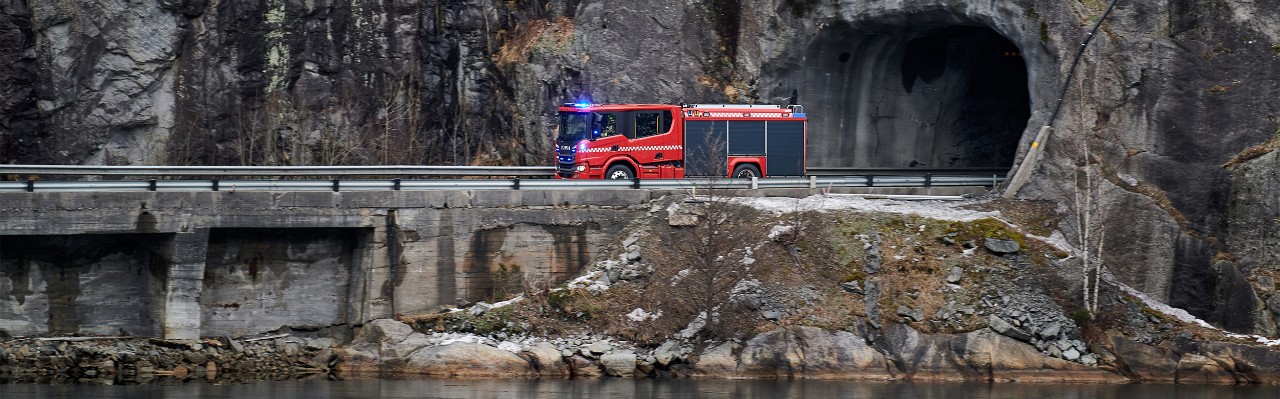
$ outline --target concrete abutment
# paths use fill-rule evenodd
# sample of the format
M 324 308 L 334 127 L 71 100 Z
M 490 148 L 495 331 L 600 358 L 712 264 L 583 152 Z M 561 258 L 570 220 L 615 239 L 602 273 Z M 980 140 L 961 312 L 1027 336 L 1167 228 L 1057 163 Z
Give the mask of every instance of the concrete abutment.
M 512 290 L 526 283 L 559 283 L 577 275 L 632 220 L 649 211 L 648 202 L 663 195 L 683 193 L 634 190 L 567 191 L 492 191 L 436 192 L 237 192 L 0 193 L 0 308 L 0 336 L 33 336 L 57 334 L 150 336 L 181 340 L 213 336 L 242 336 L 288 329 L 317 331 L 336 326 L 350 326 L 403 313 L 426 311 L 463 301 L 495 300 L 495 291 Z M 775 192 L 749 191 L 742 195 L 808 196 L 817 190 L 784 190 Z M 878 188 L 875 193 L 950 194 L 942 191 Z

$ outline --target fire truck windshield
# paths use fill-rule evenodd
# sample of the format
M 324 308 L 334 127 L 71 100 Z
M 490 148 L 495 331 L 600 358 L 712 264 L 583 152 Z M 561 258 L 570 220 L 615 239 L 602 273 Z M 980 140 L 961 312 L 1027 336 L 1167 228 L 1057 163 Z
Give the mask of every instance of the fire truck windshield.
M 589 132 L 591 124 L 589 122 L 590 113 L 576 113 L 562 112 L 560 115 L 560 121 L 558 139 L 559 142 L 575 142 L 589 138 Z

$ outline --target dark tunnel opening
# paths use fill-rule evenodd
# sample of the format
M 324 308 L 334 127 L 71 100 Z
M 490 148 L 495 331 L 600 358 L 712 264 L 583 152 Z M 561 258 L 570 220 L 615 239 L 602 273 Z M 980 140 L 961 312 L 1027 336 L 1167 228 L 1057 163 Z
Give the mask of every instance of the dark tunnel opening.
M 809 167 L 923 167 L 928 168 L 1011 167 L 1031 112 L 1027 67 L 1018 46 L 990 28 L 974 26 L 856 26 L 838 23 L 820 31 L 796 61 L 775 69 L 779 77 L 776 92 L 785 93 L 797 88 L 810 119 L 808 153 Z

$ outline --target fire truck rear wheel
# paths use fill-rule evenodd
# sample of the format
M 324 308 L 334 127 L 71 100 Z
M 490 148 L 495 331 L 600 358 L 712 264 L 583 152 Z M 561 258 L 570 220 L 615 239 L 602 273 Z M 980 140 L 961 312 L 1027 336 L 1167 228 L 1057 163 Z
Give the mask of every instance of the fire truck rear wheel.
M 613 179 L 630 180 L 634 178 L 634 174 L 628 166 L 620 164 L 609 167 L 605 175 L 605 179 Z
M 742 164 L 735 167 L 732 176 L 734 178 L 742 178 L 761 177 L 761 173 L 758 167 L 754 165 L 748 164 Z

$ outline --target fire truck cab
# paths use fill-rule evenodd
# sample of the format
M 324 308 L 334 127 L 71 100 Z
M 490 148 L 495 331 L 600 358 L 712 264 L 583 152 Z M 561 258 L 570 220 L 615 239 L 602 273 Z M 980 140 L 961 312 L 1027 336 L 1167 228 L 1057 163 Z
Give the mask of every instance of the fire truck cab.
M 558 176 L 562 178 L 591 179 L 682 178 L 689 176 L 727 176 L 736 177 L 799 176 L 804 175 L 805 155 L 806 116 L 801 106 L 717 104 L 683 105 L 648 104 L 608 104 L 568 103 L 559 108 L 559 123 L 555 146 Z

